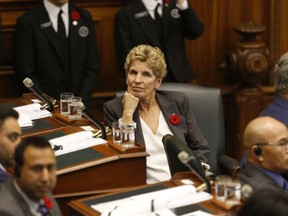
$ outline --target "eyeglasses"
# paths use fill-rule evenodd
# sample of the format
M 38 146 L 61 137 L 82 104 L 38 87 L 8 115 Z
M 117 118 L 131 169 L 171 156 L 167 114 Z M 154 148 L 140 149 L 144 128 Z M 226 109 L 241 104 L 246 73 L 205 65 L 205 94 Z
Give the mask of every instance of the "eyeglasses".
M 258 143 L 255 145 L 260 146 L 279 146 L 283 148 L 283 149 L 287 149 L 288 145 L 288 139 L 285 139 L 281 140 L 278 144 L 268 143 Z

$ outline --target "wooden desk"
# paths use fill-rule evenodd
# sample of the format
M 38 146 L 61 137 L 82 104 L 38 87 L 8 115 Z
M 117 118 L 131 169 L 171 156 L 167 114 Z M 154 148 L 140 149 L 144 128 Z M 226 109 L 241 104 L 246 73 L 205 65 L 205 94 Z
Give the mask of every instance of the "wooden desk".
M 111 189 L 121 187 L 125 187 L 146 184 L 146 160 L 147 152 L 140 152 L 121 154 L 115 152 L 105 144 L 103 145 L 98 145 L 91 148 L 103 155 L 99 158 L 96 158 L 89 161 L 77 164 L 57 170 L 57 185 L 54 191 L 55 195 L 59 194 L 81 192 L 95 190 Z
M 65 160 L 62 158 L 65 156 L 57 156 L 57 186 L 52 192 L 60 203 L 60 206 L 63 212 L 65 207 L 65 202 L 71 198 L 69 197 L 75 197 L 75 194 L 83 196 L 89 194 L 97 194 L 107 192 L 115 191 L 119 188 L 142 185 L 146 183 L 146 158 L 147 154 L 144 147 L 139 145 L 132 149 L 127 150 L 116 147 L 112 142 L 111 137 L 108 137 L 108 144 L 96 145 L 93 147 L 67 154 Z M 59 109 L 55 109 L 52 117 L 36 120 L 46 127 L 38 128 L 32 127 L 34 128 L 23 129 L 23 138 L 37 135 L 46 137 L 48 140 L 56 137 L 60 135 L 70 134 L 84 130 L 79 125 L 89 125 L 95 128 L 88 119 L 83 118 L 79 121 L 71 121 L 67 118 L 60 116 Z M 16 104 L 14 106 L 19 106 L 31 103 L 31 98 L 38 98 L 33 94 L 24 94 L 21 98 L 11 101 L 6 101 L 6 103 Z M 64 165 L 58 161 L 66 161 Z M 69 161 L 67 163 L 67 157 Z
M 112 139 L 108 136 L 108 144 L 96 145 L 92 147 L 63 155 L 57 156 L 57 185 L 53 192 L 56 195 L 70 193 L 84 192 L 94 190 L 105 190 L 122 187 L 141 185 L 146 183 L 146 158 L 147 154 L 144 148 L 136 149 L 135 152 L 118 152 L 111 148 L 112 143 Z M 50 139 L 84 130 L 77 126 L 76 126 L 74 127 L 66 127 L 58 128 L 53 130 L 38 132 L 37 135 Z M 33 136 L 29 134 L 24 137 Z
M 108 144 L 94 146 L 86 151 L 76 151 L 80 154 L 85 154 L 94 153 L 95 157 L 90 154 L 90 158 L 77 162 L 78 155 L 71 155 L 76 162 L 64 167 L 58 167 L 57 174 L 58 179 L 56 188 L 53 191 L 55 195 L 70 193 L 84 192 L 94 190 L 106 190 L 121 187 L 125 187 L 146 184 L 146 154 L 144 147 L 137 146 L 134 150 L 122 150 L 118 148 L 115 148 L 110 137 L 108 137 Z M 54 109 L 53 116 L 36 120 L 33 126 L 34 127 L 22 128 L 23 134 L 22 138 L 33 136 L 46 136 L 47 139 L 55 138 L 55 134 L 63 136 L 63 135 L 70 134 L 84 130 L 77 125 L 90 125 L 96 129 L 88 119 L 82 117 L 80 120 L 72 121 L 68 118 L 60 115 L 59 108 L 59 102 L 56 102 L 56 108 Z M 38 97 L 33 93 L 26 93 L 28 94 L 23 94 L 21 98 L 5 102 L 16 106 L 20 106 L 30 104 L 32 103 L 31 99 L 35 99 Z M 59 161 L 58 156 L 56 161 Z
M 22 128 L 22 138 L 27 138 L 25 137 L 40 135 L 49 131 L 53 131 L 66 127 L 67 125 L 66 123 L 58 120 L 53 116 L 49 117 L 48 117 L 40 119 L 34 120 L 34 124 L 33 127 L 28 127 Z M 17 98 L 9 100 L 1 100 L 1 103 L 4 103 L 9 104 L 14 107 L 22 106 L 34 103 L 30 100 L 38 98 L 33 94 L 31 93 L 26 93 L 28 94 L 23 94 L 21 98 Z
M 200 183 L 191 172 L 184 172 L 182 173 L 178 173 L 169 181 L 151 185 L 140 186 L 128 189 L 119 190 L 118 192 L 102 195 L 92 196 L 75 200 L 73 200 L 68 203 L 69 211 L 69 216 L 100 216 L 99 212 L 98 212 L 90 207 L 94 200 L 96 202 L 100 200 L 109 200 L 109 197 L 118 196 L 126 197 L 132 195 L 139 194 L 147 192 L 155 191 L 161 189 L 178 186 L 182 184 L 181 179 L 190 179 L 194 181 L 195 185 L 199 185 Z M 218 205 L 211 200 L 191 205 L 190 208 L 193 206 L 193 212 L 196 209 L 200 209 L 209 212 L 214 215 L 227 215 L 225 216 L 232 215 L 230 216 L 236 215 L 237 208 L 227 210 Z M 189 212 L 189 206 L 185 206 L 187 207 L 179 208 L 175 209 L 175 212 L 180 211 L 187 213 Z

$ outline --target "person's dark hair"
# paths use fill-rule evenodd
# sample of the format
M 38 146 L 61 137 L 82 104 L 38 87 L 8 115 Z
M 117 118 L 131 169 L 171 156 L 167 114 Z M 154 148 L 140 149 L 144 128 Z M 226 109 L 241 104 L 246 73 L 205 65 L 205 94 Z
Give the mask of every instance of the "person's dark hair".
M 265 189 L 254 192 L 249 198 L 248 198 L 239 211 L 237 215 L 238 216 L 256 216 L 254 215 L 261 216 L 287 216 L 288 214 L 288 210 L 287 206 L 288 200 L 288 194 L 285 194 L 284 190 L 283 193 L 280 190 L 279 192 L 270 190 L 263 190 Z
M 16 164 L 15 168 L 15 172 L 16 176 L 19 176 L 19 171 L 22 166 L 23 166 L 24 162 L 24 154 L 25 150 L 28 146 L 32 146 L 36 148 L 40 148 L 44 149 L 45 148 L 49 148 L 53 151 L 51 146 L 48 140 L 43 137 L 30 137 L 25 139 L 16 147 L 14 157 Z
M 19 117 L 19 115 L 17 111 L 12 108 L 13 107 L 7 104 L 0 104 L 0 126 L 1 128 L 4 122 L 7 118 L 12 117 L 16 119 L 20 118 Z

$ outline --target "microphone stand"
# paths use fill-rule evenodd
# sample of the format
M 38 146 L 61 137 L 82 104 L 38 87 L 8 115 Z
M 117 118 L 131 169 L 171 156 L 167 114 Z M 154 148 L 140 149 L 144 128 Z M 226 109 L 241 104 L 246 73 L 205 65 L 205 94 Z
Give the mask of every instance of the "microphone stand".
M 45 97 L 41 91 L 40 93 L 40 90 L 36 87 L 31 79 L 27 77 L 23 80 L 23 84 L 39 97 L 45 104 L 40 108 L 45 109 L 46 109 L 51 112 L 55 111 L 54 110 L 54 107 L 52 103 L 49 99 Z
M 104 139 L 106 139 L 107 138 L 106 131 L 102 123 L 101 123 L 88 112 L 85 107 L 83 103 L 79 101 L 79 102 L 76 103 L 76 108 L 80 110 L 82 110 L 82 114 L 87 118 L 95 125 L 99 128 L 101 132 L 101 136 L 100 137 Z

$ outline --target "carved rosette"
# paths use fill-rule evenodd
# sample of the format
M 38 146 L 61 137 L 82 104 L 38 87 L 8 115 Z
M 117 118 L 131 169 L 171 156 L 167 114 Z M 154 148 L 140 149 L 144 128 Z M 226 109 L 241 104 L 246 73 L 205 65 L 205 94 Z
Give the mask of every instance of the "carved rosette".
M 250 21 L 250 22 L 238 25 L 239 26 L 234 27 L 234 31 L 235 31 L 243 36 L 243 41 L 235 44 L 228 54 L 228 63 L 230 71 L 232 72 L 237 81 L 239 81 L 244 84 L 254 84 L 262 80 L 269 71 L 271 67 L 271 60 L 270 53 L 265 43 L 257 41 L 256 38 L 257 35 L 265 31 L 265 27 L 260 25 L 255 24 L 254 22 Z

